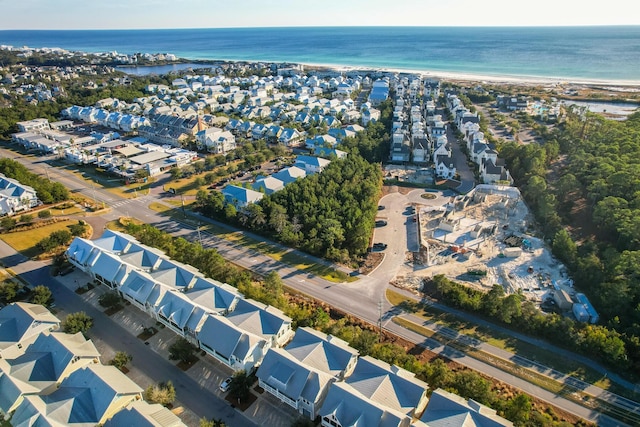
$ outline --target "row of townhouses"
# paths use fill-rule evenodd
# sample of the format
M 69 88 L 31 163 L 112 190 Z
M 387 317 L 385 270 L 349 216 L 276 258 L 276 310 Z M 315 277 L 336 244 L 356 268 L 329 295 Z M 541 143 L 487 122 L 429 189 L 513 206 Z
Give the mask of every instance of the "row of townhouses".
M 427 395 L 427 384 L 415 378 L 414 374 L 370 357 L 359 357 L 358 352 L 341 339 L 307 328 L 291 329 L 291 319 L 278 310 L 245 298 L 230 286 L 207 278 L 191 267 L 168 259 L 164 253 L 141 244 L 130 236 L 108 229 L 101 238 L 92 241 L 76 237 L 66 252 L 69 260 L 96 280 L 114 289 L 128 301 L 233 370 L 255 371 L 262 388 L 303 415 L 313 419 L 319 416 L 324 427 L 356 425 L 376 426 L 423 427 L 448 418 L 453 413 L 460 417 L 456 425 L 463 426 L 465 416 L 472 416 L 481 425 L 512 425 L 487 407 L 440 390 L 434 391 L 430 404 Z
M 184 423 L 168 409 L 158 404 L 149 404 L 143 400 L 142 389 L 114 366 L 108 366 L 100 364 L 100 354 L 91 340 L 85 339 L 82 333 L 68 334 L 59 331 L 60 321 L 43 306 L 18 302 L 0 309 L 0 415 L 10 419 L 11 426 L 19 427 L 52 426 L 67 426 L 86 427 L 100 425 L 107 427 L 130 425 L 145 427 L 185 427 Z
M 390 161 L 395 162 L 425 164 L 430 163 L 434 165 L 436 177 L 450 179 L 456 175 L 456 170 L 452 156 L 451 147 L 447 137 L 447 129 L 441 115 L 436 114 L 436 101 L 440 94 L 440 85 L 439 81 L 428 79 L 423 82 L 419 75 L 401 78 L 395 85 L 396 93 L 392 130 Z
M 274 174 L 258 176 L 255 182 L 250 185 L 251 188 L 242 187 L 234 185 L 228 185 L 221 191 L 225 199 L 225 202 L 233 204 L 237 208 L 244 208 L 248 205 L 259 201 L 265 194 L 268 195 L 280 190 L 299 179 L 315 173 L 321 172 L 331 161 L 323 157 L 300 155 L 296 157 L 294 165 L 282 169 Z M 327 148 L 318 148 L 315 153 L 319 155 L 333 156 L 340 158 L 346 157 L 347 153 L 339 150 Z
M 124 131 L 138 130 L 140 134 L 154 141 L 178 146 L 188 138 L 211 126 L 226 125 L 220 118 L 201 113 L 207 111 L 241 116 L 241 120 L 233 120 L 223 129 L 244 138 L 263 139 L 288 145 L 298 145 L 304 142 L 304 132 L 279 125 L 283 122 L 293 122 L 306 128 L 325 125 L 330 129 L 360 122 L 365 126 L 368 122 L 379 119 L 379 111 L 366 102 L 358 111 L 349 96 L 360 88 L 363 77 L 320 79 L 315 76 L 282 76 L 231 78 L 220 76 L 189 76 L 172 81 L 172 88 L 165 85 L 148 85 L 147 90 L 151 96 L 137 98 L 130 104 L 111 98 L 102 100 L 92 107 L 72 106 L 62 113 L 68 117 L 86 122 L 97 123 Z M 201 134 L 199 141 L 202 147 L 206 146 L 211 152 L 222 153 L 229 151 L 235 143 L 227 134 L 211 138 Z M 326 93 L 332 93 L 331 100 L 321 96 Z M 213 129 L 212 134 L 219 134 L 223 131 Z
M 463 134 L 469 158 L 473 162 L 477 165 L 480 177 L 482 183 L 489 184 L 500 184 L 513 185 L 513 180 L 505 164 L 504 160 L 498 158 L 498 154 L 494 146 L 486 141 L 483 132 L 480 131 L 480 122 L 478 114 L 470 112 L 463 104 L 461 100 L 453 93 L 448 93 L 446 97 L 447 106 L 454 117 L 455 123 L 459 131 Z

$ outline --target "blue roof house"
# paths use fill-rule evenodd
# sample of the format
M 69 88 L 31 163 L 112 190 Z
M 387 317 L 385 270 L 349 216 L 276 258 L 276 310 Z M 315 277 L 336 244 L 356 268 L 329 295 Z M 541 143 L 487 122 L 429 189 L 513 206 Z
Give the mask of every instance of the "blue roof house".
M 387 427 L 409 427 L 411 423 L 411 418 L 400 412 L 381 405 L 359 393 L 351 386 L 342 382 L 336 382 L 330 385 L 329 391 L 320 411 L 321 421 L 321 427 L 350 426 Z
M 303 364 L 283 349 L 271 347 L 265 356 L 256 374 L 259 380 L 259 384 L 262 388 L 310 419 L 315 419 L 327 393 L 330 385 L 335 379 L 331 375 Z
M 221 191 L 224 197 L 226 202 L 233 204 L 237 208 L 241 208 L 245 207 L 250 204 L 259 201 L 264 195 L 263 193 L 249 189 L 232 185 L 228 185 Z
M 200 348 L 235 371 L 243 370 L 249 373 L 253 370 L 255 366 L 261 362 L 266 352 L 269 347 L 265 339 L 254 334 L 243 330 L 229 321 L 226 317 L 214 315 L 207 315 L 202 326 L 196 335 L 198 342 Z

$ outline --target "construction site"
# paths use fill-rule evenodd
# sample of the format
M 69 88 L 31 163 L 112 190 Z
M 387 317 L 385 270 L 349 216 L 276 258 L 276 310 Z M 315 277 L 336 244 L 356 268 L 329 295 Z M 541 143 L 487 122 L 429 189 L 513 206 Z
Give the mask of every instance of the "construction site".
M 419 254 L 414 254 L 412 266 L 406 265 L 412 270 L 404 276 L 407 282 L 420 283 L 420 279 L 441 274 L 457 282 L 488 290 L 495 284 L 501 284 L 507 293 L 521 292 L 526 298 L 539 304 L 558 300 L 558 306 L 566 299 L 569 304 L 574 294 L 572 283 L 563 265 L 553 257 L 543 241 L 530 234 L 534 229 L 533 219 L 517 188 L 492 185 L 479 185 L 468 194 L 452 197 L 449 202 L 441 206 L 426 206 L 416 205 L 421 249 Z

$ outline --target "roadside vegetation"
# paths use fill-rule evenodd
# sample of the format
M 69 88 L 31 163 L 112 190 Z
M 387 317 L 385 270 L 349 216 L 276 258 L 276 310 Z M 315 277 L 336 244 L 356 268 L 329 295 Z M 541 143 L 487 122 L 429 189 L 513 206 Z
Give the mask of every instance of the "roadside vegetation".
M 205 215 L 216 219 L 220 218 L 243 225 L 254 231 L 262 233 L 283 243 L 335 261 L 348 262 L 365 255 L 374 224 L 378 200 L 380 196 L 382 181 L 382 174 L 379 166 L 368 163 L 360 156 L 353 154 L 344 159 L 334 159 L 321 174 L 316 174 L 300 179 L 257 203 L 249 205 L 246 209 L 239 211 L 231 204 L 225 204 L 222 194 L 218 192 L 198 192 L 195 208 Z
M 640 369 L 640 136 L 640 113 L 632 114 L 626 121 L 612 121 L 594 114 L 569 111 L 565 122 L 556 129 L 543 145 L 533 144 L 526 145 L 506 144 L 500 147 L 500 155 L 505 158 L 523 195 L 541 225 L 541 233 L 551 245 L 554 255 L 564 262 L 575 282 L 575 287 L 586 294 L 600 315 L 603 333 L 618 348 L 619 341 L 623 344 L 615 369 L 633 374 L 635 379 Z
M 591 425 L 554 412 L 552 408 L 503 384 L 498 383 L 483 375 L 437 357 L 423 348 L 401 340 L 394 336 L 379 332 L 375 327 L 327 307 L 310 298 L 297 295 L 285 287 L 277 273 L 273 272 L 264 277 L 258 277 L 225 261 L 215 249 L 203 249 L 198 243 L 191 243 L 182 238 L 175 238 L 151 226 L 131 222 L 126 227 L 126 231 L 144 244 L 161 249 L 170 257 L 182 262 L 188 262 L 208 277 L 233 285 L 248 298 L 254 299 L 281 309 L 292 318 L 292 327 L 308 326 L 343 339 L 359 351 L 361 356 L 368 355 L 401 367 L 415 373 L 417 377 L 429 384 L 431 389 L 442 387 L 465 398 L 470 398 L 496 409 L 500 415 L 515 422 L 515 426 L 542 426 L 557 427 L 569 425 L 565 420 L 571 419 L 572 425 L 585 426 Z
M 12 217 L 4 217 L 0 223 L 1 229 L 0 238 L 17 251 L 30 258 L 49 258 L 54 257 L 65 250 L 68 245 L 75 236 L 87 237 L 90 228 L 87 223 L 82 220 L 75 220 L 52 218 L 34 220 L 27 223 L 23 221 L 19 222 Z
M 310 175 L 291 184 L 283 189 L 240 211 L 233 205 L 225 203 L 221 192 L 198 191 L 194 208 L 206 216 L 242 226 L 288 245 L 331 260 L 346 263 L 355 263 L 360 261 L 366 253 L 375 220 L 378 199 L 381 195 L 382 172 L 378 163 L 387 156 L 389 145 L 389 132 L 392 110 L 390 101 L 381 105 L 381 121 L 371 124 L 354 138 L 347 138 L 340 148 L 350 152 L 346 159 L 335 159 L 319 174 Z
M 25 185 L 32 187 L 35 191 L 39 200 L 46 204 L 64 201 L 69 199 L 69 190 L 61 183 L 49 180 L 29 171 L 26 167 L 18 162 L 8 158 L 0 158 L 0 173 L 4 174 L 6 177 L 14 179 Z M 0 108 L 0 111 L 5 109 Z
M 623 341 L 618 333 L 605 327 L 576 321 L 555 313 L 545 314 L 540 312 L 533 302 L 525 300 L 523 296 L 517 293 L 506 295 L 502 286 L 496 285 L 488 292 L 482 292 L 454 282 L 439 274 L 425 285 L 425 292 L 439 301 L 456 308 L 485 316 L 516 331 L 543 338 L 554 344 L 585 355 L 608 365 L 611 369 L 618 370 L 628 362 Z

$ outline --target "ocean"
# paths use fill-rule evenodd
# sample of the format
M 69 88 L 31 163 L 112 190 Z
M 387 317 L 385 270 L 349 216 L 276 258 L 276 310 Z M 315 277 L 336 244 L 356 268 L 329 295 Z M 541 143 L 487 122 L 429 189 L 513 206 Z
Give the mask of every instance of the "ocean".
M 460 73 L 481 76 L 509 76 L 518 78 L 537 77 L 564 80 L 594 80 L 640 82 L 640 26 L 597 26 L 591 27 L 320 27 L 201 29 L 121 30 L 0 30 L 0 45 L 39 47 L 56 47 L 87 52 L 154 53 L 171 53 L 183 58 L 195 60 L 234 60 L 287 62 L 373 68 L 389 68 L 439 73 Z

